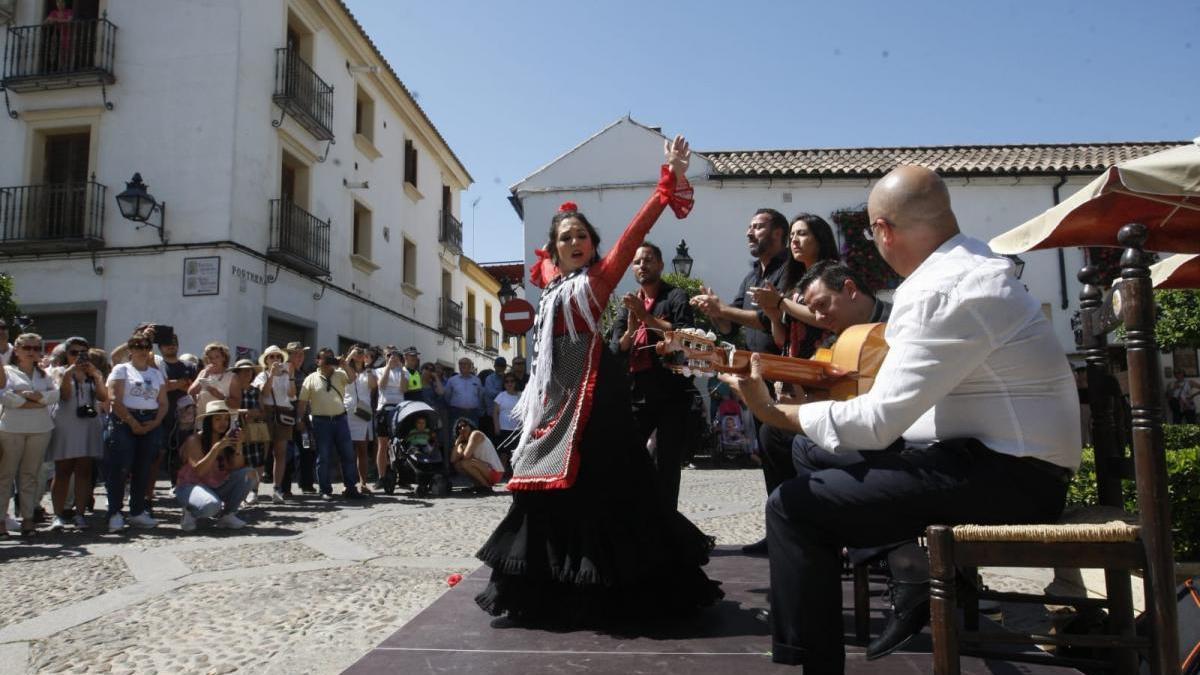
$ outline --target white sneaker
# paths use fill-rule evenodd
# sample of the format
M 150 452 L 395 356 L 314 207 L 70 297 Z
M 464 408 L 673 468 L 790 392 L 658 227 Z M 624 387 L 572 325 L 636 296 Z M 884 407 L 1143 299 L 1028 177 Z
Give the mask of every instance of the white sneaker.
M 183 509 L 181 524 L 181 529 L 186 532 L 194 531 L 197 527 L 197 523 L 196 519 L 187 508 Z
M 247 524 L 233 513 L 228 513 L 216 521 L 215 525 L 216 527 L 226 529 L 241 529 Z
M 9 531 L 17 531 L 21 528 L 21 524 L 19 520 L 10 515 L 6 514 L 5 519 L 6 529 Z
M 49 527 L 49 531 L 59 531 L 63 530 L 66 526 L 65 521 L 59 516 L 55 516 L 52 521 L 51 525 Z
M 78 513 L 74 518 L 74 525 L 77 529 L 82 530 L 86 530 L 89 526 L 84 516 Z
M 253 506 L 258 502 L 258 497 L 257 488 L 249 492 L 246 496 L 244 500 L 245 505 L 249 506 Z
M 276 487 L 272 493 L 272 499 L 273 503 L 278 504 L 282 504 L 286 503 L 285 498 L 281 491 Z
M 145 512 L 143 512 L 129 518 L 128 522 L 135 527 L 147 529 L 157 527 L 158 521 Z
M 108 531 L 111 533 L 121 532 L 125 526 L 125 520 L 120 513 L 116 513 L 110 517 L 108 523 Z

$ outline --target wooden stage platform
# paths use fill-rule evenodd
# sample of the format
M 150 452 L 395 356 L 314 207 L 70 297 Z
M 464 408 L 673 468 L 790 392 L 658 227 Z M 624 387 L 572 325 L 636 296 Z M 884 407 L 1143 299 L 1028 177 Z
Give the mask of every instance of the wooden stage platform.
M 716 606 L 687 621 L 633 635 L 621 635 L 589 631 L 559 632 L 520 628 L 492 629 L 490 617 L 476 607 L 472 599 L 485 585 L 489 570 L 484 567 L 467 577 L 347 670 L 349 674 L 398 673 L 409 675 L 441 673 L 512 674 L 573 673 L 617 673 L 624 675 L 647 673 L 732 673 L 743 675 L 802 671 L 771 663 L 769 627 L 754 618 L 756 611 L 766 606 L 768 567 L 767 559 L 743 556 L 737 548 L 719 547 L 706 569 L 710 577 L 721 581 L 726 597 Z M 933 668 L 928 630 L 908 644 L 906 650 L 870 663 L 862 655 L 865 645 L 853 642 L 852 584 L 843 581 L 848 673 L 930 673 Z M 963 657 L 962 673 L 1009 675 L 1021 673 L 1068 674 L 1077 671 Z M 878 634 L 883 624 L 882 583 L 872 585 L 872 634 Z

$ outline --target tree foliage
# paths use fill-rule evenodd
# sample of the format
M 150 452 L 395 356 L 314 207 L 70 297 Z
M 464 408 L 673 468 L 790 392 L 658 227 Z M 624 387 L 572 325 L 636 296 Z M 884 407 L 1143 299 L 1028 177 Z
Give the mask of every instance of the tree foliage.
M 0 316 L 7 320 L 9 325 L 13 325 L 12 319 L 21 313 L 19 306 L 16 302 L 14 296 L 14 279 L 9 275 L 4 273 L 0 273 Z
M 1200 292 L 1192 290 L 1161 290 L 1155 292 L 1155 300 L 1158 311 L 1155 328 L 1156 341 L 1161 349 L 1170 350 L 1180 347 L 1200 348 Z

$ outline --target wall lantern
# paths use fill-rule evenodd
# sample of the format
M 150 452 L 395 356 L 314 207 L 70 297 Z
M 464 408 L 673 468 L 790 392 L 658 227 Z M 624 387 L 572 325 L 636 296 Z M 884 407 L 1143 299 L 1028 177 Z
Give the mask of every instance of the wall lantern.
M 1014 264 L 1015 270 L 1015 276 L 1018 280 L 1022 278 L 1023 272 L 1025 268 L 1026 262 L 1016 254 L 1006 254 L 1005 257 L 1009 259 Z
M 507 277 L 501 279 L 501 284 L 497 294 L 502 306 L 517 298 L 517 294 L 512 285 Z
M 672 260 L 672 264 L 675 272 L 685 277 L 690 277 L 690 273 L 693 265 L 693 260 L 689 255 L 686 241 L 682 239 L 676 249 L 676 255 Z
M 137 230 L 144 226 L 148 226 L 158 230 L 161 243 L 165 245 L 167 241 L 165 233 L 165 202 L 161 203 L 157 202 L 153 196 L 148 193 L 140 173 L 135 173 L 131 181 L 127 182 L 127 188 L 115 197 L 122 216 L 127 219 L 139 223 Z M 158 225 L 148 222 L 150 217 L 157 210 L 161 218 Z

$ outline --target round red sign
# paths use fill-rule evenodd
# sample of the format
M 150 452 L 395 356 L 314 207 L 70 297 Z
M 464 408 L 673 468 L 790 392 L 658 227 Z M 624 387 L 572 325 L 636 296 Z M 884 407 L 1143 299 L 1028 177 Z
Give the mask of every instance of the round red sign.
M 535 310 L 532 304 L 522 298 L 516 298 L 505 303 L 500 309 L 500 320 L 503 327 L 508 333 L 516 335 L 523 335 L 532 328 L 534 322 Z

